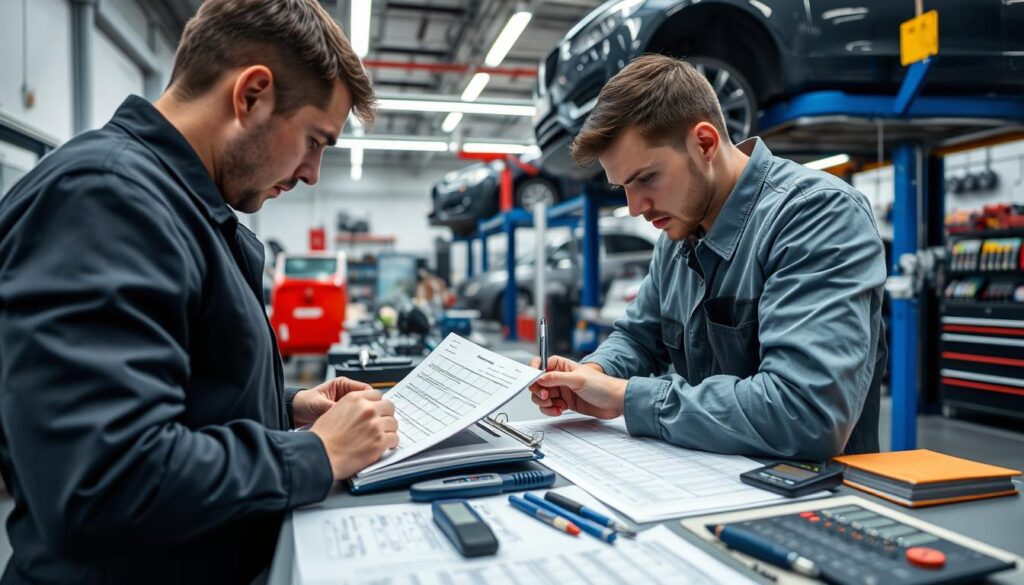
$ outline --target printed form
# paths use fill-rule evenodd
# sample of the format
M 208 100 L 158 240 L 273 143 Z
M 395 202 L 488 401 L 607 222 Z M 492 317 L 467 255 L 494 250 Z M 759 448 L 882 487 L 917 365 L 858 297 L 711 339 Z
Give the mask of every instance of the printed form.
M 402 460 L 437 444 L 481 419 L 506 403 L 540 376 L 542 372 L 495 353 L 454 334 L 449 334 L 442 343 L 400 382 L 384 395 L 395 404 L 395 417 L 398 422 L 399 445 L 363 472 L 369 472 Z
M 629 436 L 623 418 L 608 421 L 577 417 L 566 419 L 551 419 L 517 422 L 513 425 L 521 431 L 544 433 L 541 463 L 639 524 L 692 515 L 752 507 L 794 500 L 741 483 L 740 473 L 762 466 L 757 462 L 742 456 L 717 454 L 683 448 L 653 438 Z M 827 496 L 830 492 L 824 491 L 797 499 L 808 499 Z
M 401 504 L 333 509 L 311 509 L 294 511 L 295 549 L 294 582 L 306 585 L 330 584 L 421 585 L 475 585 L 481 583 L 512 583 L 551 585 L 570 583 L 616 584 L 633 583 L 666 584 L 751 583 L 748 579 L 662 526 L 642 532 L 636 540 L 619 539 L 612 545 L 584 534 L 576 538 L 562 533 L 509 506 L 506 495 L 469 501 L 494 532 L 500 543 L 497 555 L 473 559 L 462 558 L 433 521 L 430 504 Z M 608 509 L 574 486 L 554 490 L 603 512 Z

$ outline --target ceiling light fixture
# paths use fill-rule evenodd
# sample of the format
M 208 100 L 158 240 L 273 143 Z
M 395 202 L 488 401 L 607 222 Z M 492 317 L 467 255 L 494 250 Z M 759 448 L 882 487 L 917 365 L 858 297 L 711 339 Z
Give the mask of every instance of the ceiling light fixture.
M 371 30 L 370 26 L 372 9 L 372 0 L 351 0 L 351 4 L 349 32 L 351 36 L 351 42 L 353 49 L 359 58 L 365 58 L 369 51 L 369 47 Z
M 445 118 L 441 127 L 443 132 L 448 133 L 452 132 L 460 123 L 463 118 L 464 114 L 457 112 L 450 112 Z
M 350 149 L 351 167 L 351 179 L 354 181 L 358 181 L 362 179 L 363 171 L 364 149 L 360 147 L 356 147 Z
M 463 144 L 462 151 L 468 153 L 488 153 L 511 154 L 529 154 L 539 153 L 539 149 L 536 145 L 531 145 L 508 143 L 486 142 L 468 142 Z
M 518 39 L 532 18 L 532 13 L 528 11 L 520 11 L 515 13 L 511 16 L 492 46 L 485 58 L 485 65 L 489 67 L 495 67 L 501 64 L 506 56 Z
M 480 95 L 489 82 L 491 76 L 487 73 L 476 73 L 472 78 L 461 95 L 461 100 L 468 102 L 474 102 Z
M 378 110 L 386 111 L 439 112 L 443 113 L 456 112 L 466 114 L 497 115 L 509 116 L 532 117 L 536 112 L 536 107 L 531 105 L 510 104 L 495 102 L 474 102 L 381 98 L 378 102 Z
M 399 139 L 375 138 L 356 138 L 346 137 L 338 140 L 335 146 L 340 148 L 375 150 L 409 151 L 432 152 L 448 152 L 448 142 L 444 140 L 418 140 L 405 138 Z
M 850 162 L 850 157 L 846 154 L 841 154 L 832 156 L 808 162 L 804 166 L 816 170 L 820 170 L 844 164 Z

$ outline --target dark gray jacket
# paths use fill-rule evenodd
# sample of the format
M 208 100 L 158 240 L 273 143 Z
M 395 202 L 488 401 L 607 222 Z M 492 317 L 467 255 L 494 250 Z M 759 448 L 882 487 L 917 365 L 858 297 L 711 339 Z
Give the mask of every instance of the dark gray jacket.
M 625 421 L 630 434 L 660 438 L 685 447 L 744 455 L 823 460 L 842 453 L 877 452 L 880 387 L 887 354 L 881 316 L 882 292 L 886 274 L 883 245 L 865 196 L 832 176 L 774 156 L 758 138 L 739 145 L 751 158 L 708 234 L 698 243 L 669 241 L 663 234 L 637 298 L 605 344 L 585 360 L 600 364 L 609 375 L 629 379 L 625 399 Z
M 262 245 L 235 217 L 189 144 L 147 101 L 132 96 L 103 129 L 79 136 L 48 156 L 0 202 L 0 469 L 17 505 L 7 523 L 13 554 L 2 583 L 247 583 L 269 563 L 284 511 L 324 498 L 333 481 L 323 444 L 313 434 L 288 432 L 290 416 L 276 344 L 261 301 Z

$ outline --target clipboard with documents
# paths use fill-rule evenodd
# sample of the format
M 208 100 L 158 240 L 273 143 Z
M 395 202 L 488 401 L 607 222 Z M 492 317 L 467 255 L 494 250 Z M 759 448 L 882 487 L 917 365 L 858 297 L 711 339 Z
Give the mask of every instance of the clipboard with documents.
M 350 480 L 351 491 L 356 494 L 401 485 L 430 474 L 481 465 L 525 461 L 540 458 L 537 438 L 514 429 L 499 420 L 487 417 L 540 377 L 541 372 L 477 345 L 455 334 L 451 334 L 407 376 L 385 396 L 395 404 L 395 417 L 398 421 L 399 446 Z
M 362 473 L 351 479 L 349 483 L 351 492 L 357 494 L 366 493 L 410 484 L 417 480 L 433 475 L 488 465 L 515 463 L 542 459 L 543 454 L 538 450 L 544 438 L 541 433 L 528 435 L 506 425 L 500 416 L 493 418 L 486 418 L 446 439 L 435 446 L 397 463 L 369 473 Z

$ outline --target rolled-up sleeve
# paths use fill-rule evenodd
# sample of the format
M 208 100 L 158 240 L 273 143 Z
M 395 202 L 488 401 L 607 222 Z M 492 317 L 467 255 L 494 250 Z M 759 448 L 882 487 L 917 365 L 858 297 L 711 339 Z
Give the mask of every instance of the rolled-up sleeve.
M 198 256 L 177 230 L 182 229 L 141 187 L 111 173 L 68 176 L 41 194 L 22 219 L 32 222 L 32 234 L 8 239 L 0 253 L 0 378 L 3 382 L 0 413 L 11 460 L 18 471 L 17 486 L 47 542 L 56 550 L 72 556 L 101 553 L 126 554 L 133 549 L 186 542 L 217 527 L 250 514 L 277 512 L 324 498 L 332 484 L 332 473 L 323 445 L 314 434 L 269 430 L 253 420 L 234 420 L 222 425 L 190 428 L 181 424 L 190 372 L 188 323 L 204 285 Z
M 630 433 L 660 438 L 682 446 L 727 453 L 823 460 L 841 453 L 859 416 L 872 379 L 880 328 L 871 315 L 877 308 L 886 274 L 882 244 L 869 211 L 849 193 L 825 190 L 799 195 L 782 208 L 759 245 L 759 260 L 767 277 L 758 310 L 760 354 L 759 370 L 748 378 L 715 374 L 694 385 L 674 374 L 653 378 L 630 378 L 625 396 L 625 419 Z
M 666 371 L 668 355 L 660 340 L 660 305 L 661 301 L 660 284 L 660 266 L 665 260 L 662 255 L 674 253 L 676 246 L 668 244 L 663 236 L 653 256 L 648 274 L 642 282 L 635 301 L 628 306 L 625 316 L 614 323 L 614 330 L 598 349 L 583 359 L 581 363 L 595 363 L 601 366 L 605 373 L 613 377 L 624 378 L 640 375 L 660 374 Z

